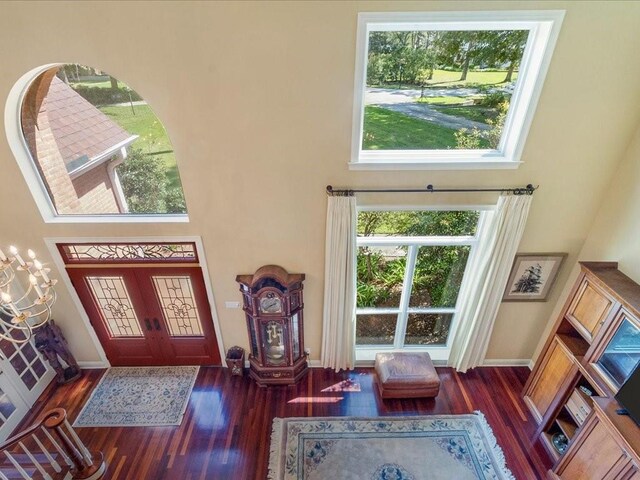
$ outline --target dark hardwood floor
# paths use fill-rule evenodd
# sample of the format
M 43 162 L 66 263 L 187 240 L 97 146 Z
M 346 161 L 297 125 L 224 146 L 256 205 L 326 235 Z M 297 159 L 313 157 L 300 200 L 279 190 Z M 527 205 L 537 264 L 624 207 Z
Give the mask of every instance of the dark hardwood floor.
M 271 426 L 273 417 L 338 416 L 381 416 L 466 413 L 479 410 L 484 413 L 505 453 L 507 464 L 517 479 L 527 480 L 543 478 L 551 462 L 542 445 L 531 440 L 535 430 L 535 423 L 522 401 L 520 393 L 529 373 L 528 368 L 494 367 L 479 368 L 462 375 L 449 368 L 437 368 L 443 384 L 437 399 L 396 400 L 381 400 L 375 389 L 372 369 L 359 369 L 344 374 L 322 369 L 311 369 L 309 375 L 296 386 L 286 387 L 258 388 L 248 377 L 232 377 L 226 369 L 209 367 L 200 370 L 182 425 L 178 427 L 78 428 L 77 432 L 91 450 L 102 450 L 108 463 L 107 478 L 140 480 L 261 479 L 266 478 Z M 72 422 L 105 370 L 86 370 L 82 379 L 71 385 L 50 387 L 34 407 L 23 425 L 28 426 L 45 410 L 60 406 L 66 409 Z M 348 392 L 325 390 L 347 379 L 360 386 L 360 391 Z

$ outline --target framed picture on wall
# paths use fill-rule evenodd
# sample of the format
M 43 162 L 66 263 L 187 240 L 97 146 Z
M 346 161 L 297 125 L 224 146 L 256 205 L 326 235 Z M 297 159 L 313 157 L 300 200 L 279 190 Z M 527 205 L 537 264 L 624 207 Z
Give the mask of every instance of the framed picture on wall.
M 568 253 L 518 253 L 515 257 L 509 278 L 503 296 L 503 301 L 546 301 L 550 291 L 554 283 L 560 268 Z

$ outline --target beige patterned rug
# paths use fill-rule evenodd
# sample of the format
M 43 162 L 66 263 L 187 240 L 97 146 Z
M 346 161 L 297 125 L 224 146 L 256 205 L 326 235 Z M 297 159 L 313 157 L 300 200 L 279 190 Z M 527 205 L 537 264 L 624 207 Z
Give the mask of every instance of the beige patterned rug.
M 409 480 L 427 479 L 434 480 L 463 480 L 472 479 L 513 480 L 513 476 L 506 466 L 503 454 L 482 412 L 466 415 L 436 415 L 432 416 L 359 418 L 349 417 L 299 418 L 274 418 L 269 463 L 269 480 L 325 480 L 330 479 Z
M 130 426 L 157 426 L 180 425 L 199 370 L 198 366 L 174 366 L 172 367 L 113 367 L 108 370 L 93 391 L 74 423 L 73 427 Z

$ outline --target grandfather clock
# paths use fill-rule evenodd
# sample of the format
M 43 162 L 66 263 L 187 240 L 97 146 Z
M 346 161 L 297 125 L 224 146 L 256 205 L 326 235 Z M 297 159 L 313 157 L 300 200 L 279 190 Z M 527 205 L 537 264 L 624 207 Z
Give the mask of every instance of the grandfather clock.
M 259 268 L 253 275 L 238 275 L 236 278 L 243 296 L 243 307 L 246 317 L 251 351 L 249 356 L 250 368 L 250 376 L 255 379 L 259 386 L 294 384 L 307 373 L 308 366 L 304 348 L 303 319 L 303 286 L 304 274 L 290 274 L 278 265 L 267 265 Z

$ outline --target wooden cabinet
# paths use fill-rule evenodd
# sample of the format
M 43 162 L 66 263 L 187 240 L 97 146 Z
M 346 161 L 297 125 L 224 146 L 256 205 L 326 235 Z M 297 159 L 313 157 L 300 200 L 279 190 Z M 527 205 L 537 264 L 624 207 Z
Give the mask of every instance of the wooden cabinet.
M 619 480 L 638 479 L 640 474 L 637 467 L 639 463 L 640 435 L 638 428 L 630 418 L 616 414 L 617 403 L 613 399 L 601 398 L 594 398 L 594 410 L 580 430 L 566 453 L 553 470 L 555 478 L 570 480 Z
M 562 468 L 560 478 L 574 479 L 585 478 L 620 478 L 626 480 L 638 475 L 637 470 L 627 470 L 624 476 L 616 476 L 626 451 L 608 435 L 610 424 L 598 423 L 599 419 L 592 416 L 594 397 L 612 398 L 629 373 L 616 358 L 619 353 L 616 343 L 625 345 L 626 364 L 633 364 L 634 357 L 640 359 L 640 335 L 635 335 L 640 329 L 640 286 L 617 269 L 617 262 L 583 262 L 582 270 L 559 316 L 523 391 L 524 400 L 539 424 L 538 433 L 541 442 Z M 604 456 L 596 467 L 590 463 L 595 451 Z M 640 440 L 640 428 L 634 425 L 634 433 Z M 566 464 L 571 451 L 572 464 Z M 578 441 L 582 446 L 577 450 Z
M 605 322 L 615 305 L 614 301 L 607 293 L 597 286 L 589 276 L 585 276 L 574 298 L 567 311 L 566 316 L 590 343 L 600 328 Z
M 531 387 L 527 396 L 528 402 L 534 414 L 538 419 L 542 419 L 552 404 L 559 390 L 561 390 L 562 385 L 567 382 L 570 377 L 570 373 L 574 367 L 570 354 L 558 338 L 554 338 L 545 359 L 545 365 L 541 366 L 540 374 L 536 377 L 536 381 Z

